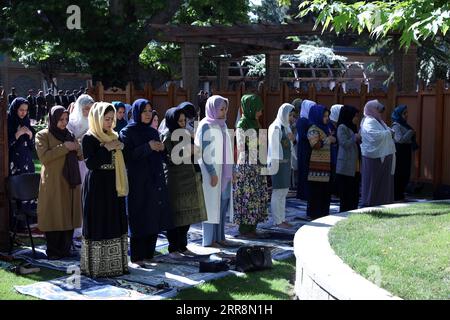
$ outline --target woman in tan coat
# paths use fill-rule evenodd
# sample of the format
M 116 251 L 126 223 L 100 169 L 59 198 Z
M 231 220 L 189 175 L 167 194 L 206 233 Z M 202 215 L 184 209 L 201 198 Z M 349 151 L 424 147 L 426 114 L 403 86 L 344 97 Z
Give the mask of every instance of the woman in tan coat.
M 40 189 L 38 201 L 38 228 L 45 233 L 47 244 L 47 257 L 52 260 L 70 256 L 70 251 L 74 229 L 81 226 L 81 199 L 80 190 L 81 180 L 78 161 L 82 159 L 80 146 L 74 136 L 67 128 L 69 113 L 61 106 L 54 106 L 50 112 L 48 128 L 36 133 L 36 146 L 38 157 L 42 164 L 41 173 Z

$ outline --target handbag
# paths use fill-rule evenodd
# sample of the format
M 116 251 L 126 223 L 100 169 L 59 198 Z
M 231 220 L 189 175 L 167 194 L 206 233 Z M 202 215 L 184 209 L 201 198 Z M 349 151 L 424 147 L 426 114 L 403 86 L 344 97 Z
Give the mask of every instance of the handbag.
M 245 246 L 239 248 L 237 252 L 236 259 L 236 270 L 242 272 L 254 271 L 268 269 L 272 268 L 272 261 L 271 248 L 264 246 Z

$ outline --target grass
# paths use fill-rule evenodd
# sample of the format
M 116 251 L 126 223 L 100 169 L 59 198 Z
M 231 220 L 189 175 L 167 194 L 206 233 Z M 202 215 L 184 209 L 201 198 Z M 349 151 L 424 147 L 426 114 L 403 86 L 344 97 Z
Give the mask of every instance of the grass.
M 401 208 L 383 209 L 360 214 L 353 214 L 347 219 L 342 221 L 332 228 L 329 236 L 331 245 L 337 254 L 351 267 L 363 276 L 392 293 L 404 299 L 450 299 L 450 202 L 430 203 L 414 204 Z
M 293 281 L 295 274 L 295 258 L 294 257 L 281 261 L 275 261 L 273 269 L 244 274 L 244 276 L 236 276 L 232 275 L 219 279 L 191 288 L 183 290 L 173 299 L 178 300 L 270 300 L 286 300 L 293 299 L 294 294 Z
M 43 268 L 42 267 L 40 272 L 34 274 L 24 275 L 17 275 L 12 272 L 2 269 L 0 269 L 0 300 L 37 300 L 39 299 L 30 296 L 19 294 L 14 288 L 14 286 L 26 285 L 31 284 L 36 282 L 45 281 L 57 278 L 66 275 L 62 272 Z
M 33 160 L 35 167 L 35 171 L 36 173 L 40 173 L 41 171 L 41 162 L 39 160 L 35 159 L 33 159 Z

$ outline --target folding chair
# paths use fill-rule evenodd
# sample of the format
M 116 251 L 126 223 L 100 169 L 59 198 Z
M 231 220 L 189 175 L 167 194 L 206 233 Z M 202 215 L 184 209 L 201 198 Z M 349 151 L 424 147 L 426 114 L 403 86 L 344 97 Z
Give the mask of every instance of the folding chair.
M 24 201 L 38 200 L 40 180 L 40 174 L 36 173 L 28 173 L 20 175 L 7 177 L 7 192 L 10 210 L 10 216 L 13 218 L 14 224 L 12 231 L 13 233 L 10 239 L 10 255 L 12 252 L 17 232 L 18 221 L 25 221 L 28 231 L 34 257 L 35 255 L 35 248 L 30 226 L 29 220 L 37 216 L 36 209 L 31 209 L 27 206 L 23 206 Z

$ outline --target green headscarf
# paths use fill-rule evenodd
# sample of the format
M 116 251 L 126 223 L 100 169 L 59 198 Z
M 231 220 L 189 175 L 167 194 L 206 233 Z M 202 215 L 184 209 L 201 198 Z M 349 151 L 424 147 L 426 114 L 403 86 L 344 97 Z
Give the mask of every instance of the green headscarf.
M 263 110 L 263 104 L 262 100 L 258 95 L 252 94 L 247 94 L 241 97 L 241 102 L 242 110 L 243 114 L 236 127 L 246 130 L 251 129 L 259 129 L 260 126 L 256 118 L 256 112 Z

